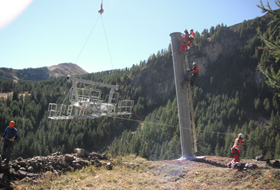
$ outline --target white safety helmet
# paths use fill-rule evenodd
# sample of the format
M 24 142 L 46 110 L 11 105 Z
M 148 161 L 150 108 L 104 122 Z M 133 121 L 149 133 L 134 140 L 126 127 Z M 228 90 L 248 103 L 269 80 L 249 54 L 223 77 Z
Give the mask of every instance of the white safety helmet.
M 196 65 L 196 62 L 193 62 L 193 65 Z
M 193 29 L 190 29 L 190 31 L 193 31 Z
M 240 138 L 244 139 L 244 136 L 241 132 L 238 136 L 238 138 Z

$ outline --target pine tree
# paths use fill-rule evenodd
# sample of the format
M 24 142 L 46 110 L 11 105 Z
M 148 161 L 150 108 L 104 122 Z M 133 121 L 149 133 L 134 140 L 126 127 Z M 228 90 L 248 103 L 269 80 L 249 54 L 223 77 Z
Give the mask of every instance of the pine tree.
M 275 149 L 275 155 L 274 159 L 280 159 L 280 135 L 278 134 L 275 140 L 276 144 Z
M 261 110 L 262 107 L 261 103 L 260 98 L 256 98 L 258 99 L 255 99 L 254 104 L 255 108 L 257 111 Z
M 265 98 L 263 104 L 264 108 L 267 113 L 270 113 L 271 109 L 271 108 L 268 98 Z
M 273 21 L 269 24 L 276 23 L 274 27 L 273 28 L 269 27 L 266 32 L 262 33 L 260 28 L 256 29 L 260 37 L 264 42 L 266 46 L 267 47 L 263 47 L 263 49 L 268 49 L 277 62 L 280 60 L 280 40 L 278 36 L 276 37 L 274 36 L 278 34 L 280 17 L 280 12 L 278 11 L 273 11 L 268 2 L 267 6 L 268 8 L 265 7 L 261 0 L 261 5 L 258 5 L 259 9 L 260 7 L 263 13 L 268 13 L 273 16 Z M 265 62 L 260 62 L 258 65 L 258 69 L 264 74 L 265 74 L 268 80 L 266 82 L 268 85 L 274 88 L 279 89 L 280 87 L 280 68 L 277 72 L 272 66 L 268 67 L 265 66 Z M 275 1 L 275 2 L 278 7 L 280 7 L 280 0 Z
M 219 144 L 217 144 L 215 148 L 215 156 L 220 156 L 220 151 L 219 153 L 220 149 Z

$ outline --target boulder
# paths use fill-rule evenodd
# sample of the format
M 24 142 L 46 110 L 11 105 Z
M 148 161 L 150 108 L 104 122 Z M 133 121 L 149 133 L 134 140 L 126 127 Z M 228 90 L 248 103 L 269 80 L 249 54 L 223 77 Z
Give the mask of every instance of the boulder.
M 38 170 L 40 168 L 38 163 L 36 161 L 33 161 L 33 163 L 32 161 L 30 165 L 35 169 L 33 170 Z
M 74 156 L 70 154 L 66 154 L 65 156 L 65 160 L 66 162 L 70 162 L 74 160 Z
M 22 160 L 18 162 L 20 166 L 24 167 L 28 166 L 28 163 L 24 160 Z
M 88 155 L 91 157 L 97 157 L 99 159 L 107 159 L 107 158 L 106 154 L 102 154 L 102 155 L 95 153 L 97 152 L 93 152 Z
M 28 172 L 34 172 L 34 168 L 31 166 L 30 165 L 27 169 Z
M 19 173 L 20 177 L 20 178 L 24 178 L 26 176 L 27 172 L 22 170 L 18 170 L 17 172 Z
M 82 169 L 82 165 L 81 165 L 78 163 L 74 163 L 73 166 L 75 169 Z
M 21 157 L 19 157 L 15 160 L 19 161 L 23 161 L 23 158 Z
M 26 168 L 24 167 L 20 167 L 19 170 L 26 171 Z
M 34 179 L 38 177 L 38 174 L 32 173 L 26 173 L 26 177 Z
M 77 156 L 80 157 L 87 157 L 89 154 L 89 152 L 84 149 L 79 148 L 75 148 L 74 151 L 76 154 L 77 152 Z
M 106 169 L 111 170 L 113 169 L 113 164 L 114 163 L 110 162 L 106 164 Z
M 234 169 L 238 169 L 238 171 L 242 171 L 245 167 L 245 163 L 242 163 L 238 162 L 240 163 L 236 163 L 231 167 Z
M 257 164 L 251 163 L 246 163 L 245 166 L 244 170 L 250 170 L 258 168 Z
M 95 160 L 94 166 L 95 165 L 97 167 L 101 167 L 102 166 L 102 162 L 98 160 Z

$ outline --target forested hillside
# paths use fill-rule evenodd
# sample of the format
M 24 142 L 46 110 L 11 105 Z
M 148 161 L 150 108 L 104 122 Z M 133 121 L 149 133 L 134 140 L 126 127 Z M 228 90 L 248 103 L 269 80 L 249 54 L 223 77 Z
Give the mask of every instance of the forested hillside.
M 241 23 L 232 27 L 227 27 L 222 24 L 211 28 L 209 33 L 206 28 L 202 34 L 196 33 L 193 49 L 190 53 L 190 57 L 199 64 L 204 70 L 193 89 L 193 98 L 195 110 L 195 117 L 198 151 L 197 155 L 208 155 L 225 156 L 230 157 L 230 149 L 237 135 L 242 132 L 249 137 L 241 156 L 250 159 L 262 154 L 267 158 L 272 159 L 280 158 L 280 137 L 279 98 L 276 92 L 264 83 L 264 78 L 256 69 L 259 61 L 266 62 L 268 66 L 276 61 L 269 53 L 267 49 L 258 49 L 264 45 L 257 35 L 256 29 L 259 25 L 264 32 L 266 29 L 266 24 L 272 19 L 267 15 L 263 18 L 259 18 Z M 155 110 L 145 120 L 144 125 L 138 127 L 137 133 L 132 134 L 131 131 L 125 131 L 121 138 L 116 138 L 108 151 L 111 154 L 124 154 L 134 153 L 152 160 L 165 159 L 174 159 L 181 156 L 177 106 L 175 99 L 170 99 L 166 105 Z M 259 117 L 263 117 L 271 121 L 262 123 L 257 121 Z M 221 52 L 219 55 L 213 49 Z M 210 52 L 216 54 L 211 56 Z
M 120 84 L 120 99 L 132 99 L 135 103 L 132 116 L 120 118 L 100 118 L 92 120 L 75 120 L 57 121 L 48 119 L 48 102 L 61 103 L 72 84 L 66 82 L 66 77 L 35 82 L 25 81 L 14 82 L 9 80 L 0 80 L 0 86 L 3 92 L 14 92 L 7 98 L 0 98 L 0 134 L 4 131 L 10 120 L 14 120 L 19 133 L 20 139 L 15 144 L 12 157 L 30 157 L 38 155 L 47 155 L 58 150 L 64 153 L 73 152 L 74 148 L 78 147 L 93 151 L 105 151 L 113 155 L 118 154 L 124 155 L 132 153 L 153 160 L 177 158 L 181 156 L 181 152 L 177 105 L 174 83 L 170 46 L 167 46 L 166 50 L 162 50 L 136 65 L 125 69 L 101 72 L 82 75 L 83 79 L 92 80 L 112 84 Z M 197 60 L 198 66 L 204 69 L 194 86 L 192 92 L 195 114 L 196 132 L 198 140 L 198 155 L 207 155 L 230 156 L 230 148 L 238 133 L 242 132 L 249 137 L 241 157 L 251 158 L 263 154 L 267 158 L 280 158 L 279 109 L 279 97 L 254 73 L 259 61 L 264 60 L 269 64 L 274 61 L 267 50 L 258 49 L 263 43 L 256 35 L 256 26 L 267 26 L 263 19 L 258 18 L 230 27 L 219 25 L 211 28 L 209 33 L 206 28 L 200 35 L 197 31 L 195 40 L 190 51 L 191 59 Z M 231 36 L 231 43 L 237 42 L 236 48 L 231 48 L 231 52 L 217 54 L 216 58 L 210 59 L 207 51 L 213 46 L 223 45 L 224 39 Z M 102 88 L 102 100 L 108 100 L 109 89 Z M 270 120 L 270 124 L 256 122 L 260 116 Z M 206 54 L 209 60 L 207 65 L 201 63 Z M 168 72 L 168 79 L 164 74 Z M 154 75 L 155 79 L 150 75 Z

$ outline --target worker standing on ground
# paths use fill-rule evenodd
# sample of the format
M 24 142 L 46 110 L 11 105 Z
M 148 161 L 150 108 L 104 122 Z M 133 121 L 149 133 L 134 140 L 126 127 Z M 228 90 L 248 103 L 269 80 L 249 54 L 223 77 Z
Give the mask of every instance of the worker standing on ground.
M 187 29 L 185 29 L 184 32 L 185 34 L 182 39 L 182 42 L 180 47 L 179 52 L 185 51 L 187 46 L 187 42 L 189 41 L 189 34 Z
M 247 139 L 246 137 L 244 140 L 244 136 L 241 132 L 238 136 L 238 138 L 236 138 L 233 146 L 231 149 L 231 153 L 232 153 L 234 158 L 229 164 L 228 162 L 228 167 L 230 168 L 235 164 L 239 162 L 240 162 L 240 160 L 239 155 L 240 157 L 242 143 L 244 143 Z
M 9 125 L 10 126 L 6 127 L 3 137 L 1 139 L 1 143 L 5 142 L 4 143 L 2 150 L 2 160 L 6 159 L 5 160 L 4 163 L 8 164 L 10 160 L 12 149 L 13 151 L 13 143 L 16 138 L 17 140 L 18 134 L 17 129 L 13 126 L 15 126 L 15 122 L 14 121 L 10 121 Z
M 192 73 L 193 73 L 192 76 L 190 84 L 191 88 L 194 84 L 195 80 L 198 76 L 198 72 L 199 70 L 197 65 L 196 62 L 193 62 L 193 69 L 191 69 Z
M 188 43 L 186 52 L 187 51 L 188 52 L 195 37 L 195 35 L 192 28 L 191 30 L 190 28 L 190 33 Z

